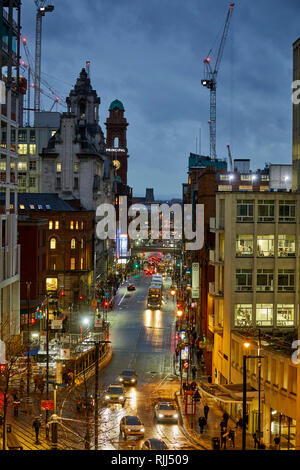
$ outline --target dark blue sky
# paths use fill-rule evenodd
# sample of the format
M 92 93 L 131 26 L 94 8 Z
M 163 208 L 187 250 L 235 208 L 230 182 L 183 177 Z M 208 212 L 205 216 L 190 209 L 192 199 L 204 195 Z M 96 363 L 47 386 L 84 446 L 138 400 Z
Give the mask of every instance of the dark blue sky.
M 196 138 L 201 127 L 201 153 L 209 155 L 209 91 L 200 84 L 203 74 L 203 60 L 223 27 L 230 1 L 220 0 L 53 0 L 55 11 L 47 14 L 43 22 L 42 71 L 46 80 L 63 96 L 67 96 L 86 60 L 91 60 L 91 83 L 101 97 L 100 120 L 103 131 L 110 104 L 116 97 L 123 102 L 130 125 L 128 129 L 129 167 L 129 184 L 134 187 L 134 195 L 144 195 L 145 187 L 154 187 L 156 198 L 181 197 L 181 184 L 187 181 L 187 165 L 189 152 L 196 150 Z M 280 163 L 291 163 L 292 89 L 292 44 L 300 35 L 300 0 L 237 0 L 218 78 L 217 103 L 217 152 L 219 157 L 227 158 L 227 143 L 231 144 L 233 158 L 251 158 L 253 169 L 262 168 L 265 162 Z M 35 21 L 35 6 L 33 0 L 23 0 L 22 29 L 34 57 Z M 45 109 L 50 109 L 51 104 L 44 100 Z

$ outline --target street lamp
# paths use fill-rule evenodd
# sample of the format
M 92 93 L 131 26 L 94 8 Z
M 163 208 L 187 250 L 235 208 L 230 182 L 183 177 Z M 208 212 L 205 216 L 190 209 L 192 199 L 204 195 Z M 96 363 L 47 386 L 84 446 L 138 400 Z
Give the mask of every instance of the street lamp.
M 260 364 L 260 360 L 264 357 L 260 355 L 243 355 L 243 413 L 242 426 L 243 424 L 242 433 L 242 450 L 246 450 L 246 422 L 247 416 L 246 403 L 247 395 L 246 397 L 247 391 L 247 359 L 258 359 Z M 250 344 L 247 340 L 244 344 L 245 349 L 248 350 L 250 346 Z M 259 384 L 259 402 L 260 400 L 260 382 Z M 259 427 L 260 425 L 260 420 L 259 422 Z M 259 354 L 260 352 L 260 348 L 259 350 Z M 259 431 L 260 433 L 260 428 Z

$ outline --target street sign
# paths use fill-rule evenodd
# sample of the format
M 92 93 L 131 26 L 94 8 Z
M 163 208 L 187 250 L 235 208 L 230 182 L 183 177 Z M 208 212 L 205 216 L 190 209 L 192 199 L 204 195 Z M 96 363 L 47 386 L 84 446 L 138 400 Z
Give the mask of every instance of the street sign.
M 94 325 L 96 327 L 102 327 L 103 323 L 103 322 L 102 318 L 95 318 Z
M 54 400 L 42 400 L 41 403 L 41 409 L 44 410 L 54 410 Z
M 62 320 L 52 320 L 51 323 L 51 329 L 62 329 Z
M 93 308 L 97 308 L 98 303 L 97 299 L 93 299 L 91 302 L 91 305 Z

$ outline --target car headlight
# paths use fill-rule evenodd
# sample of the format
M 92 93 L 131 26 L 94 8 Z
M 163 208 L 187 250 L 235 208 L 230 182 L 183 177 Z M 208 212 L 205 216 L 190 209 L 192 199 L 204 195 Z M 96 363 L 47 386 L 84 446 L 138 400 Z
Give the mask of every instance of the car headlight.
M 119 380 L 121 383 L 123 380 L 123 378 L 120 377 Z
M 164 415 L 160 413 L 159 414 L 159 418 L 162 418 Z
M 124 398 L 125 397 L 121 396 L 120 395 L 119 400 L 123 400 Z
M 131 382 L 135 382 L 135 379 L 131 379 Z
M 141 432 L 144 432 L 146 430 L 143 428 L 141 428 Z
M 178 414 L 174 414 L 174 418 L 177 419 L 178 418 Z
M 109 400 L 110 398 L 109 394 L 108 396 L 107 394 L 105 397 L 106 400 Z

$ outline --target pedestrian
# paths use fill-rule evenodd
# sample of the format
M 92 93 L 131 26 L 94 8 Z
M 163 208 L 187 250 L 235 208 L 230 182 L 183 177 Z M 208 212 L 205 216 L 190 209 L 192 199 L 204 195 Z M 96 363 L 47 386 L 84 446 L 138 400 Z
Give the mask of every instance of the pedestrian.
M 231 428 L 229 428 L 228 438 L 231 440 L 232 446 L 234 449 L 235 447 L 235 431 Z
M 200 430 L 200 434 L 203 434 L 204 427 L 206 424 L 206 420 L 204 416 L 200 416 L 198 421 Z
M 277 433 L 274 438 L 275 450 L 279 450 L 280 442 L 280 438 Z
M 39 437 L 39 432 L 41 425 L 41 423 L 39 417 L 36 417 L 35 420 L 34 420 L 32 425 L 33 425 L 35 431 L 36 441 L 35 443 L 38 444 L 40 444 L 38 437 Z
M 220 423 L 220 428 L 222 433 L 222 430 L 226 430 L 227 432 L 227 426 L 224 420 L 223 419 Z
M 207 404 L 204 406 L 204 415 L 206 420 L 208 419 L 209 407 Z
M 44 390 L 45 384 L 43 379 L 41 379 L 38 385 L 38 389 L 40 390 L 42 396 Z
M 18 410 L 20 405 L 20 401 L 16 393 L 14 394 L 13 395 L 13 400 L 14 416 L 17 417 L 18 417 Z
M 193 391 L 195 391 L 197 387 L 197 383 L 194 381 L 192 381 L 190 385 L 190 389 Z
M 196 379 L 197 369 L 195 365 L 194 365 L 191 370 L 192 372 L 192 377 L 194 381 Z
M 221 448 L 225 448 L 223 449 L 226 450 L 226 439 L 228 435 L 227 429 L 225 428 L 224 427 L 221 431 Z
M 194 401 L 199 402 L 200 402 L 200 399 L 201 397 L 199 392 L 197 388 L 193 396 Z
M 236 428 L 241 427 L 241 429 L 243 425 L 243 421 L 241 417 L 240 416 L 236 424 Z
M 257 436 L 256 432 L 255 434 L 254 432 L 252 435 L 254 442 L 254 447 L 255 449 L 259 447 L 259 442 Z
M 226 425 L 226 428 L 228 423 L 229 417 L 229 416 L 227 412 L 225 411 L 223 415 L 223 419 Z

